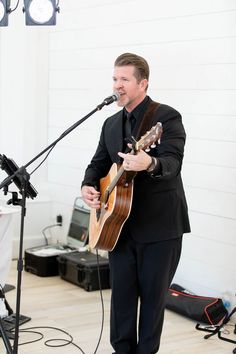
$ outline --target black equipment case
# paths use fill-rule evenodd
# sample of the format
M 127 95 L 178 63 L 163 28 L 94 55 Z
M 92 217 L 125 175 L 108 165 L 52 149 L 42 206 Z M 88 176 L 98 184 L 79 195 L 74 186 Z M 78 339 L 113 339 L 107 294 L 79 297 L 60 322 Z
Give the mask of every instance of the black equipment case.
M 72 248 L 67 245 L 54 244 L 56 245 L 41 246 L 28 249 L 25 250 L 25 262 L 24 267 L 25 271 L 32 273 L 38 276 L 45 277 L 54 276 L 59 275 L 57 258 L 60 253 L 72 252 L 76 248 Z
M 99 277 L 100 275 L 101 289 L 106 289 L 110 288 L 110 280 L 109 263 L 108 259 L 99 255 L 94 254 L 88 251 L 86 252 L 80 252 L 76 251 L 58 256 L 57 258 L 59 266 L 59 273 L 62 279 L 66 280 L 75 284 L 83 288 L 87 291 L 99 290 Z

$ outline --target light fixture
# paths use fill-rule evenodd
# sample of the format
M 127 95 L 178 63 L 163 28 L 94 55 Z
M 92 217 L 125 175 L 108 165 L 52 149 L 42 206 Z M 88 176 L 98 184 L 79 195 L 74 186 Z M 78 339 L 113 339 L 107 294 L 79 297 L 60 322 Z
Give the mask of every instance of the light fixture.
M 58 1 L 54 0 L 24 0 L 24 7 L 23 11 L 25 12 L 25 21 L 26 25 L 33 26 L 42 26 L 55 25 L 56 23 L 56 12 L 59 12 Z
M 8 22 L 9 12 L 10 1 L 8 0 L 0 0 L 0 24 L 1 28 L 3 26 L 8 26 Z

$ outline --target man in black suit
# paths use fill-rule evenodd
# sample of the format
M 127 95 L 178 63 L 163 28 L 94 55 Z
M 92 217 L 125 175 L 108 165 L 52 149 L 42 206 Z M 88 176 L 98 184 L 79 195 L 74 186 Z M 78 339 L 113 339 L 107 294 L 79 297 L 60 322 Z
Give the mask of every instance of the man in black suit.
M 186 201 L 180 173 L 182 164 L 186 136 L 182 123 L 181 115 L 172 107 L 162 104 L 156 104 L 155 109 L 149 117 L 149 128 L 161 121 L 163 128 L 161 142 L 149 153 L 141 150 L 134 154 L 127 152 L 127 145 L 125 139 L 130 133 L 138 139 L 137 133 L 143 120 L 147 120 L 147 112 L 154 103 L 147 94 L 149 75 L 149 66 L 145 59 L 132 53 L 124 53 L 117 58 L 114 65 L 113 88 L 119 95 L 117 105 L 124 108 L 106 120 L 103 126 L 98 146 L 95 154 L 87 168 L 82 186 L 82 195 L 85 202 L 92 208 L 100 209 L 99 192 L 99 180 L 107 174 L 113 162 L 122 162 L 125 170 L 137 172 L 134 182 L 133 200 L 130 214 L 122 229 L 119 239 L 113 251 L 109 252 L 112 294 L 111 301 L 111 342 L 116 354 L 152 354 L 158 352 L 163 323 L 166 295 L 176 270 L 180 258 L 183 233 L 190 232 L 189 222 Z

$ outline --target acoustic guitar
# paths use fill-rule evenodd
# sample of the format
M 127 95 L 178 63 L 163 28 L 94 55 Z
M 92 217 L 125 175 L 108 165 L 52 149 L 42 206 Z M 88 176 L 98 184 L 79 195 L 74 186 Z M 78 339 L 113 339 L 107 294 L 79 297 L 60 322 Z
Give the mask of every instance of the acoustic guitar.
M 133 191 L 133 179 L 137 172 L 129 172 L 125 171 L 122 165 L 120 166 L 114 162 L 107 176 L 100 180 L 100 196 L 101 208 L 99 209 L 92 208 L 90 213 L 89 234 L 89 243 L 90 247 L 109 251 L 113 250 L 119 238 L 121 230 L 131 211 Z M 150 151 L 150 148 L 156 147 L 155 142 L 159 141 L 162 133 L 162 124 L 159 122 L 154 126 L 141 137 L 139 141 L 134 141 L 133 144 L 131 153 L 135 154 L 137 151 L 141 150 Z

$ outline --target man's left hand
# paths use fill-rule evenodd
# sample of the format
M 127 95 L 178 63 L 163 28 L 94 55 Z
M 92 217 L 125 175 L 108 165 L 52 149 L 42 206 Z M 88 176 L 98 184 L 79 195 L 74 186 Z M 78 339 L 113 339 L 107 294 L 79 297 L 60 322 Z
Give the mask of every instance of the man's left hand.
M 146 153 L 145 151 L 141 150 L 136 153 L 135 155 L 130 153 L 124 154 L 126 153 L 118 152 L 118 155 L 124 160 L 123 162 L 123 166 L 126 171 L 136 171 L 136 172 L 140 171 L 147 170 L 150 165 L 152 161 L 151 156 Z

